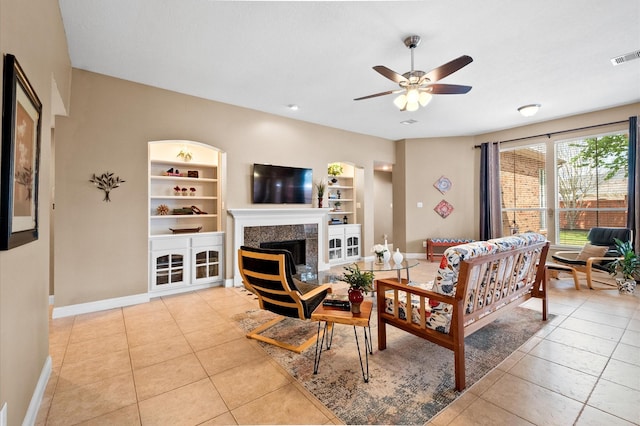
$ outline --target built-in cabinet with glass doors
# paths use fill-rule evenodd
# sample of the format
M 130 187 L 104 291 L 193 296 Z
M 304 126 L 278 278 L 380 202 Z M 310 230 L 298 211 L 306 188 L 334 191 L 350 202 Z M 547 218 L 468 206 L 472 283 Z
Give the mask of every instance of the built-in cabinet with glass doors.
M 149 214 L 150 292 L 171 294 L 223 283 L 224 234 L 221 229 L 221 170 L 223 153 L 208 145 L 190 141 L 169 140 L 149 142 Z

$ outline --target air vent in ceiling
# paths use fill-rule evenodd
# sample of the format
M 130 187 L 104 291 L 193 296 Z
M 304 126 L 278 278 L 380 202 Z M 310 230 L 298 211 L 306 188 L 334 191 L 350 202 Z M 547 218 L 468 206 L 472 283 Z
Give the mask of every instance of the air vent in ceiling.
M 640 50 L 636 50 L 627 54 L 611 58 L 611 61 L 614 66 L 620 65 L 620 64 L 631 61 L 631 60 L 640 59 Z
M 399 123 L 405 125 L 410 125 L 418 122 L 418 121 L 413 119 L 410 119 L 402 121 Z

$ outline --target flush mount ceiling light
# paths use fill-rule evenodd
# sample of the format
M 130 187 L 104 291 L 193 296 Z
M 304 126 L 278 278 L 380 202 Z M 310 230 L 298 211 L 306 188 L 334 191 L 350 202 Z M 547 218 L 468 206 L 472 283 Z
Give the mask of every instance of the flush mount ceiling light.
M 299 108 L 299 106 L 295 104 L 290 104 L 286 106 L 288 107 L 286 108 L 288 108 L 293 111 L 297 111 Z
M 541 105 L 542 104 L 530 104 L 528 105 L 522 106 L 518 108 L 518 110 L 521 114 L 522 116 L 526 117 L 530 117 L 536 114 L 539 109 L 540 109 Z
M 392 101 L 402 111 L 416 111 L 421 106 L 426 106 L 435 94 L 463 94 L 469 92 L 472 86 L 467 86 L 447 84 L 433 84 L 437 81 L 459 70 L 473 61 L 471 57 L 464 55 L 428 72 L 414 70 L 414 49 L 419 45 L 421 40 L 420 36 L 415 35 L 405 38 L 404 45 L 411 50 L 411 71 L 401 74 L 381 65 L 372 68 L 380 74 L 398 84 L 401 88 L 354 99 L 355 101 L 391 94 L 401 94 Z

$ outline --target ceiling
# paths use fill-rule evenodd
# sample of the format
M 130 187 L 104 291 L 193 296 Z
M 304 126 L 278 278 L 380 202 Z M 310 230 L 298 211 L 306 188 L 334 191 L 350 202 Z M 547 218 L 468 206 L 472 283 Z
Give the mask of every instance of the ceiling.
M 609 59 L 640 49 L 640 2 L 636 0 L 542 0 L 523 2 L 506 2 L 502 0 L 472 0 L 388 2 L 266 2 L 194 0 L 59 0 L 73 67 L 212 100 L 354 132 L 390 139 L 474 135 L 636 102 L 640 102 L 640 59 L 614 66 Z M 376 73 L 371 67 L 381 64 L 401 74 L 411 69 L 410 52 L 402 40 L 413 33 L 422 36 L 422 43 L 415 49 L 415 69 L 428 71 L 464 54 L 473 57 L 472 63 L 439 82 L 474 86 L 466 95 L 436 95 L 428 106 L 415 112 L 399 111 L 393 104 L 393 95 L 358 101 L 354 98 L 398 88 L 397 84 Z M 543 106 L 535 117 L 523 118 L 516 108 L 534 102 Z M 296 112 L 286 107 L 291 104 L 300 105 Z M 400 123 L 411 118 L 417 122 L 410 125 Z

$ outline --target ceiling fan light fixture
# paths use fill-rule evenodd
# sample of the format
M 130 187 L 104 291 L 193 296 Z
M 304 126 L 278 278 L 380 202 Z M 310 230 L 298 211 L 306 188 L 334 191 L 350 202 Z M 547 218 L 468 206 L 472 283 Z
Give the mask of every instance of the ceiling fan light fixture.
M 432 95 L 430 93 L 424 92 L 420 92 L 419 98 L 419 102 L 421 106 L 425 107 L 428 103 L 429 104 L 432 99 Z
M 407 96 L 404 94 L 402 94 L 397 97 L 393 101 L 395 106 L 402 110 L 403 109 L 404 109 L 407 103 Z
M 414 102 L 407 102 L 406 110 L 412 112 L 418 110 L 419 106 L 419 103 L 416 101 L 412 101 Z
M 420 95 L 418 90 L 415 88 L 411 88 L 407 90 L 406 99 L 407 97 L 407 103 L 418 103 Z
M 528 105 L 522 106 L 518 108 L 518 110 L 521 114 L 522 116 L 526 117 L 530 117 L 536 114 L 539 109 L 540 109 L 541 105 L 542 104 L 530 104 Z

